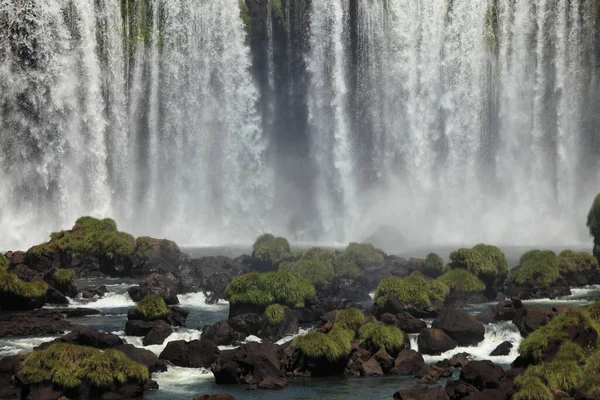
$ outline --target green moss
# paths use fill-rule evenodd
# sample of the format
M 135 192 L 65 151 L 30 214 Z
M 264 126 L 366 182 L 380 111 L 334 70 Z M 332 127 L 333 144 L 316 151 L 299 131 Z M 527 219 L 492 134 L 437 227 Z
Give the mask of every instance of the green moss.
M 587 217 L 587 226 L 589 230 L 591 236 L 595 238 L 596 243 L 600 243 L 600 192 L 595 198 L 592 204 Z
M 518 284 L 523 284 L 530 279 L 534 279 L 544 286 L 549 286 L 559 278 L 558 258 L 554 252 L 550 251 L 533 250 L 524 254 L 520 260 L 519 266 L 511 271 L 509 278 Z
M 508 270 L 508 262 L 505 255 L 497 246 L 483 244 L 479 244 L 475 246 L 472 249 L 478 252 L 487 260 L 494 264 L 496 269 L 489 275 L 496 276 L 500 275 L 501 276 L 506 274 Z M 477 273 L 478 277 L 479 276 L 486 273 Z M 470 271 L 474 273 L 474 271 Z
M 72 229 L 68 231 L 55 232 L 50 235 L 51 239 L 49 242 L 34 246 L 29 250 L 32 254 L 37 255 L 52 253 L 59 250 L 72 250 L 76 252 L 98 255 L 103 255 L 113 259 L 116 256 L 129 256 L 133 254 L 135 243 L 135 239 L 130 235 L 126 233 L 117 231 L 116 223 L 111 219 L 98 219 L 91 217 L 81 217 L 76 222 Z
M 334 264 L 334 268 L 335 276 L 347 278 L 354 278 L 360 276 L 361 272 L 357 264 L 353 261 L 345 257 L 342 254 L 335 258 Z
M 85 381 L 98 388 L 109 388 L 116 383 L 124 383 L 130 381 L 141 383 L 149 378 L 148 368 L 130 359 L 123 353 L 116 350 L 109 350 L 103 351 L 90 347 L 68 344 L 54 344 L 44 350 L 35 351 L 25 356 L 20 364 L 19 369 L 31 383 L 51 383 L 61 388 L 77 388 Z
M 595 351 L 590 354 L 587 354 L 585 366 L 584 364 L 583 369 L 583 377 L 582 390 L 587 394 L 592 397 L 597 399 L 600 398 L 600 351 Z
M 482 275 L 492 276 L 497 274 L 497 268 L 493 261 L 475 249 L 461 248 L 450 254 L 450 265 L 451 269 L 463 268 L 474 274 L 478 277 Z
M 464 269 L 453 269 L 445 273 L 437 279 L 444 284 L 454 293 L 472 293 L 483 292 L 486 288 L 485 284 L 476 276 Z
M 57 282 L 63 284 L 65 284 L 71 281 L 75 276 L 75 270 L 71 269 L 59 269 L 55 271 L 53 275 L 53 279 Z
M 282 262 L 279 267 L 279 271 L 288 271 L 296 274 L 314 284 L 328 282 L 334 275 L 334 270 L 332 264 L 326 261 L 321 261 L 306 259 L 300 259 L 300 260 L 289 262 Z
M 160 317 L 168 315 L 170 311 L 166 304 L 165 300 L 161 296 L 155 295 L 147 295 L 141 300 L 137 303 L 136 311 L 146 318 L 153 318 Z
M 0 273 L 7 271 L 8 266 L 8 262 L 7 258 L 3 255 L 0 254 Z
M 139 237 L 135 240 L 134 253 L 135 256 L 145 258 L 151 258 L 153 255 L 153 243 L 158 243 L 160 250 L 162 254 L 166 254 L 174 252 L 179 251 L 179 247 L 175 242 L 165 239 L 156 239 L 146 236 L 142 236 L 144 237 Z
M 387 299 L 388 295 L 392 293 L 396 295 L 400 301 L 405 304 L 422 305 L 430 305 L 434 299 L 443 300 L 446 298 L 450 290 L 443 282 L 435 280 L 426 280 L 420 273 L 412 273 L 409 277 L 403 278 L 392 276 L 383 279 L 377 288 L 375 294 L 375 299 L 378 305 L 383 305 Z
M 287 257 L 290 256 L 290 246 L 287 240 L 282 237 L 276 237 L 270 234 L 265 234 L 257 238 L 253 246 L 253 257 L 254 257 L 264 262 L 268 262 L 275 265 L 282 261 Z
M 443 260 L 438 254 L 434 253 L 429 253 L 426 257 L 424 261 L 425 268 L 428 270 L 432 270 L 442 272 L 444 266 L 444 262 Z
M 248 303 L 260 305 L 266 305 L 277 303 L 296 308 L 304 307 L 304 302 L 307 297 L 315 296 L 316 292 L 314 286 L 307 280 L 289 271 L 276 271 L 278 272 L 258 273 L 247 274 L 235 277 L 227 288 L 226 292 L 231 303 Z
M 404 339 L 405 341 L 404 333 L 399 328 L 373 322 L 371 322 L 363 325 L 359 330 L 359 338 L 362 340 L 369 340 L 378 348 L 384 348 L 389 352 L 393 352 L 401 349 L 404 345 Z
M 558 352 L 555 357 L 555 360 L 569 362 L 567 361 L 572 361 L 578 364 L 583 363 L 587 357 L 587 356 L 582 347 L 577 344 L 570 341 L 565 341 L 560 347 Z
M 345 351 L 345 352 L 349 353 L 351 350 L 351 343 L 354 339 L 357 333 L 353 330 L 344 328 L 342 325 L 335 324 L 333 328 L 329 331 L 328 335 L 332 337 L 335 341 L 341 344 Z
M 4 271 L 0 273 L 0 292 L 29 299 L 38 299 L 45 296 L 48 288 L 48 285 L 42 281 L 36 280 L 30 282 L 26 282 L 20 279 L 17 275 Z
M 375 248 L 372 244 L 354 243 L 350 243 L 347 247 L 343 253 L 344 255 L 356 263 L 359 267 L 365 267 L 374 264 L 380 264 L 384 262 L 385 258 L 385 253 L 380 250 Z
M 594 303 L 590 304 L 585 308 L 587 308 L 587 312 L 591 319 L 595 321 L 596 321 L 600 320 L 600 301 L 595 301 Z
M 554 396 L 550 390 L 538 377 L 525 374 L 516 378 L 515 383 L 519 389 L 512 397 L 513 400 L 554 400 Z
M 285 314 L 287 307 L 277 304 L 272 304 L 267 307 L 265 311 L 265 317 L 269 323 L 269 324 L 274 325 L 280 324 L 284 320 Z
M 356 332 L 365 322 L 366 318 L 362 311 L 355 308 L 348 308 L 337 312 L 336 316 L 335 325 L 340 327 L 342 329 L 350 330 Z
M 331 263 L 331 265 L 334 261 L 336 256 L 334 251 L 315 247 L 305 250 L 296 252 L 292 255 L 294 260 L 312 260 Z
M 565 250 L 559 254 L 558 259 L 559 272 L 562 274 L 580 272 L 591 270 L 598 270 L 598 262 L 592 254 L 585 252 L 575 252 L 571 250 Z
M 349 354 L 351 349 L 350 348 L 349 343 L 344 343 L 340 340 L 344 338 L 342 332 L 332 335 L 316 331 L 313 331 L 295 338 L 293 344 L 305 355 L 313 359 L 325 358 L 331 361 L 337 360 Z
M 244 0 L 239 0 L 240 17 L 247 31 L 249 31 L 251 23 L 250 10 Z

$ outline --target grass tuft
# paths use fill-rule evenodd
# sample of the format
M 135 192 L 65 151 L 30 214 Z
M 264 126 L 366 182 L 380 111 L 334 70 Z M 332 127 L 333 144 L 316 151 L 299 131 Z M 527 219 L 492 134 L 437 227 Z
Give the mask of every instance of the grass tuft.
M 571 250 L 563 250 L 558 257 L 558 265 L 560 274 L 580 272 L 598 269 L 598 262 L 592 254 L 585 252 L 575 252 Z
M 276 265 L 290 255 L 290 246 L 288 241 L 282 237 L 276 237 L 271 234 L 264 234 L 257 238 L 253 246 L 253 251 L 252 256 L 264 262 L 268 262 Z
M 425 268 L 428 270 L 437 271 L 441 274 L 444 266 L 444 261 L 438 254 L 434 253 L 429 253 L 426 257 L 424 261 Z
M 279 271 L 288 271 L 294 273 L 299 276 L 314 284 L 328 282 L 333 278 L 334 274 L 333 266 L 331 262 L 306 259 L 300 259 L 300 260 L 289 262 L 282 262 L 279 267 Z
M 55 271 L 53 275 L 53 279 L 57 282 L 61 284 L 65 284 L 71 281 L 75 276 L 75 270 L 71 269 L 59 269 Z
M 378 348 L 384 348 L 389 352 L 393 352 L 399 350 L 403 347 L 405 339 L 404 334 L 399 328 L 373 322 L 370 322 L 363 325 L 359 330 L 359 338 L 364 341 L 370 339 L 373 344 Z
M 546 385 L 536 376 L 526 374 L 516 378 L 515 383 L 519 389 L 512 397 L 513 400 L 554 400 L 554 396 L 547 385 Z
M 437 279 L 448 287 L 452 293 L 474 293 L 483 292 L 486 288 L 485 284 L 475 275 L 464 269 L 453 269 L 446 272 Z
M 559 273 L 558 258 L 555 253 L 551 251 L 532 250 L 522 255 L 518 267 L 512 270 L 509 276 L 510 279 L 518 284 L 523 284 L 530 279 L 534 279 L 544 286 L 548 286 L 555 282 L 559 277 Z
M 40 280 L 34 280 L 30 282 L 26 282 L 20 279 L 17 275 L 4 271 L 0 271 L 0 292 L 29 299 L 38 299 L 45 296 L 48 288 L 48 285 L 44 282 Z
M 277 304 L 272 304 L 267 307 L 264 313 L 266 318 L 270 325 L 278 325 L 284 320 L 285 314 L 287 307 Z
M 349 354 L 351 350 L 350 342 L 345 341 L 350 335 L 341 331 L 337 331 L 333 334 L 327 334 L 315 331 L 303 335 L 299 336 L 294 339 L 294 345 L 299 348 L 302 353 L 307 356 L 314 359 L 325 358 L 331 361 L 337 360 Z
M 380 283 L 375 292 L 375 300 L 378 305 L 384 305 L 389 294 L 395 294 L 401 302 L 405 304 L 424 305 L 431 305 L 433 299 L 444 300 L 451 290 L 442 282 L 435 280 L 427 280 L 419 273 L 412 273 L 409 277 L 403 278 L 392 276 L 383 279 Z
M 146 318 L 156 318 L 160 317 L 167 316 L 170 312 L 165 301 L 161 296 L 155 295 L 147 295 L 141 300 L 137 303 L 136 311 Z
M 361 310 L 354 308 L 348 308 L 337 312 L 336 316 L 335 325 L 343 329 L 349 330 L 355 332 L 365 323 L 366 318 L 364 314 Z

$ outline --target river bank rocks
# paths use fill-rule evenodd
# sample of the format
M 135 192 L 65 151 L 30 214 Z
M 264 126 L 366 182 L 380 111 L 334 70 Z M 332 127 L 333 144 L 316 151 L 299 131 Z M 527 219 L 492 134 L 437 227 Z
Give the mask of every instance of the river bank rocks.
M 75 328 L 76 326 L 69 322 L 67 318 L 79 317 L 87 315 L 97 315 L 101 313 L 97 310 L 81 308 L 60 309 L 56 308 L 54 309 L 43 309 L 26 312 L 0 312 L 0 337 L 17 336 L 38 336 L 60 334 Z
M 125 327 L 125 334 L 131 336 L 143 336 L 143 342 L 144 346 L 162 344 L 166 338 L 170 336 L 174 331 L 172 326 L 184 326 L 189 312 L 186 310 L 173 306 L 168 307 L 162 295 L 150 294 L 141 299 L 135 308 L 130 309 L 127 316 L 128 320 Z

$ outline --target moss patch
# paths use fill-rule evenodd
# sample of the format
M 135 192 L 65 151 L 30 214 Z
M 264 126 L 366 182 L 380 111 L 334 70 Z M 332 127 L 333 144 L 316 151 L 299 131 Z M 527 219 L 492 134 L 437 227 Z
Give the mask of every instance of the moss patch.
M 558 259 L 559 272 L 562 274 L 580 272 L 594 270 L 598 270 L 598 262 L 592 254 L 585 252 L 575 252 L 571 250 L 565 250 L 559 254 Z
M 274 325 L 280 324 L 284 320 L 286 307 L 278 304 L 272 304 L 267 307 L 265 311 L 265 317 L 269 323 L 269 324 Z
M 516 378 L 515 382 L 519 390 L 512 396 L 513 400 L 554 400 L 554 396 L 550 389 L 537 377 L 526 374 Z
M 257 238 L 253 246 L 253 252 L 252 256 L 264 262 L 268 262 L 275 265 L 282 261 L 287 257 L 290 256 L 290 246 L 288 241 L 282 237 L 276 237 L 271 234 L 265 234 Z
M 247 31 L 249 31 L 251 22 L 250 11 L 249 7 L 247 5 L 244 0 L 239 0 L 240 17 Z
M 295 346 L 301 350 L 304 355 L 314 359 L 325 358 L 331 361 L 337 360 L 349 354 L 351 350 L 350 343 L 346 341 L 348 335 L 341 331 L 333 334 L 325 334 L 321 332 L 313 331 L 295 338 L 293 342 Z
M 438 278 L 437 279 L 444 284 L 454 293 L 474 293 L 483 292 L 486 288 L 485 284 L 475 275 L 464 269 L 454 269 L 448 271 Z
M 4 272 L 7 270 L 8 266 L 8 261 L 6 257 L 4 255 L 0 254 L 0 273 Z
M 59 269 L 55 271 L 53 275 L 53 279 L 57 282 L 63 284 L 65 284 L 71 281 L 75 276 L 75 270 L 71 269 Z
M 465 248 L 461 248 L 455 251 L 450 254 L 450 269 L 456 269 L 461 268 L 467 270 L 478 277 L 494 277 L 500 275 L 505 274 L 507 270 L 507 263 L 503 253 L 497 247 L 480 244 L 471 249 Z
M 334 274 L 334 270 L 331 262 L 306 259 L 300 259 L 300 260 L 289 262 L 282 262 L 279 267 L 279 271 L 288 271 L 294 273 L 310 282 L 314 284 L 318 283 L 322 283 L 330 281 Z
M 404 345 L 404 333 L 399 328 L 373 322 L 370 322 L 363 325 L 359 330 L 359 338 L 362 340 L 369 340 L 378 348 L 384 348 L 389 352 L 393 352 L 401 349 Z
M 518 267 L 511 271 L 509 278 L 518 284 L 523 284 L 530 279 L 534 279 L 544 286 L 548 286 L 555 282 L 559 277 L 559 273 L 558 258 L 554 252 L 550 251 L 533 250 L 522 255 Z
M 62 388 L 77 388 L 85 381 L 98 388 L 110 388 L 113 384 L 131 381 L 142 383 L 149 378 L 148 368 L 128 358 L 124 353 L 114 350 L 103 351 L 90 347 L 68 344 L 54 344 L 44 350 L 35 351 L 26 355 L 18 368 L 31 383 L 51 383 Z
M 479 244 L 473 247 L 473 249 L 481 254 L 485 259 L 490 261 L 495 267 L 495 271 L 491 273 L 492 276 L 505 275 L 508 270 L 508 262 L 506 258 L 504 253 L 496 246 L 483 244 Z M 475 274 L 477 275 L 486 274 L 482 272 L 481 274 Z
M 137 312 L 146 318 L 156 318 L 160 317 L 167 316 L 170 312 L 165 301 L 161 296 L 155 295 L 147 295 L 141 300 L 137 303 L 136 310 Z
M 349 330 L 355 332 L 366 322 L 366 318 L 362 311 L 355 308 L 349 308 L 337 312 L 336 316 L 335 325 L 342 329 Z
M 0 273 L 0 292 L 29 299 L 38 299 L 45 296 L 48 288 L 48 285 L 44 282 L 39 280 L 35 280 L 31 282 L 26 282 L 20 279 L 17 275 L 4 271 Z
M 297 251 L 293 255 L 293 260 L 313 260 L 317 261 L 333 263 L 335 259 L 336 255 L 334 251 L 317 247 L 313 247 L 306 250 Z
M 443 260 L 438 254 L 434 253 L 429 253 L 426 257 L 424 261 L 424 265 L 427 270 L 435 271 L 439 271 L 440 275 L 441 274 L 444 266 L 444 262 Z
M 405 304 L 422 305 L 431 305 L 433 299 L 444 300 L 451 290 L 442 282 L 435 280 L 426 280 L 420 273 L 412 273 L 409 277 L 403 278 L 392 276 L 383 279 L 377 288 L 375 294 L 375 300 L 378 305 L 382 305 L 386 302 L 388 295 L 392 293 L 396 295 L 401 302 Z
M 277 303 L 296 308 L 304 307 L 304 302 L 307 297 L 316 296 L 315 287 L 307 280 L 289 271 L 276 271 L 278 272 L 258 273 L 251 273 L 235 277 L 227 288 L 226 292 L 231 303 L 247 303 L 261 305 L 267 305 Z

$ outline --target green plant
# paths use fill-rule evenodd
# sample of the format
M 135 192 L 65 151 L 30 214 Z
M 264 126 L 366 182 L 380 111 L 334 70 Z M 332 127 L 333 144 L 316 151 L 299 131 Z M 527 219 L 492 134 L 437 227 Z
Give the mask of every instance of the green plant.
M 518 284 L 523 284 L 530 279 L 534 279 L 544 286 L 549 286 L 559 278 L 559 274 L 558 259 L 555 253 L 551 251 L 532 250 L 522 255 L 518 267 L 512 270 L 509 276 L 510 279 Z
M 399 328 L 373 322 L 370 322 L 363 325 L 359 330 L 359 338 L 362 340 L 369 340 L 378 348 L 385 348 L 389 352 L 393 352 L 399 350 L 403 347 L 405 339 L 404 334 Z
M 264 234 L 257 238 L 253 246 L 253 252 L 252 256 L 264 262 L 268 262 L 274 265 L 277 264 L 290 255 L 290 246 L 287 240 L 282 237 L 276 237 L 271 234 Z
M 53 279 L 57 282 L 61 284 L 65 284 L 71 281 L 75 276 L 75 270 L 71 269 L 59 269 L 55 271 L 53 275 Z
M 348 278 L 354 278 L 360 276 L 361 272 L 357 264 L 353 261 L 346 257 L 342 253 L 335 258 L 334 264 L 334 268 L 335 276 L 343 277 Z
M 365 267 L 374 264 L 380 264 L 384 262 L 385 258 L 385 253 L 382 251 L 376 248 L 371 244 L 357 243 L 350 243 L 347 247 L 343 253 L 344 256 L 353 261 L 360 267 Z
M 478 244 L 472 248 L 479 253 L 487 260 L 494 264 L 496 269 L 490 275 L 494 276 L 501 275 L 505 275 L 508 270 L 508 262 L 506 258 L 504 253 L 496 246 L 483 244 Z M 486 273 L 483 272 L 475 274 L 479 276 Z
M 20 372 L 32 383 L 50 383 L 62 388 L 77 388 L 85 381 L 98 388 L 110 388 L 113 384 L 131 381 L 142 383 L 149 378 L 149 372 L 147 367 L 128 358 L 124 353 L 113 349 L 103 351 L 90 347 L 61 343 L 52 345 L 46 349 L 35 351 L 26 355 L 19 366 Z
M 0 274 L 0 292 L 30 299 L 38 299 L 45 296 L 48 288 L 48 285 L 44 282 L 40 280 L 34 280 L 30 282 L 26 282 L 20 279 L 17 275 L 3 271 Z
M 559 272 L 562 274 L 568 273 L 581 272 L 591 270 L 598 270 L 598 262 L 592 254 L 585 252 L 575 252 L 571 250 L 564 250 L 559 254 L 558 259 Z
M 266 318 L 270 325 L 275 325 L 279 324 L 284 320 L 285 314 L 287 307 L 277 304 L 272 304 L 266 308 L 264 313 Z
M 296 347 L 305 355 L 313 359 L 325 358 L 331 361 L 337 360 L 349 354 L 351 349 L 348 343 L 342 343 L 343 333 L 339 332 L 333 335 L 329 334 L 325 334 L 321 332 L 313 331 L 295 338 L 293 342 Z
M 8 261 L 6 257 L 4 255 L 0 254 L 0 273 L 7 271 L 8 265 Z
M 365 323 L 366 318 L 362 311 L 355 308 L 348 308 L 337 312 L 336 316 L 335 325 L 340 327 L 342 329 L 346 329 L 355 332 L 359 329 L 361 325 Z
M 324 262 L 333 263 L 336 256 L 335 252 L 331 250 L 313 247 L 306 250 L 298 251 L 293 254 L 293 260 L 312 260 Z
M 516 378 L 515 380 L 518 390 L 513 396 L 513 400 L 554 400 L 554 395 L 546 385 L 536 376 L 526 374 Z
M 383 305 L 386 301 L 389 294 L 395 294 L 401 302 L 405 304 L 422 305 L 430 305 L 434 299 L 440 300 L 444 300 L 451 290 L 442 282 L 434 280 L 426 280 L 420 273 L 412 273 L 409 277 L 403 278 L 392 276 L 383 279 L 380 283 L 375 292 L 375 300 L 378 305 Z
M 594 237 L 596 244 L 600 243 L 600 192 L 595 198 L 590 208 L 587 218 L 587 226 L 589 230 L 591 236 Z
M 246 29 L 249 30 L 251 22 L 250 11 L 249 7 L 247 5 L 244 0 L 239 0 L 240 17 Z
M 444 266 L 444 262 L 443 260 L 438 254 L 434 253 L 429 253 L 426 257 L 424 261 L 425 268 L 428 270 L 437 271 L 441 274 Z
M 332 264 L 326 261 L 320 261 L 308 259 L 300 259 L 300 260 L 289 262 L 282 262 L 279 267 L 279 271 L 288 271 L 296 274 L 314 284 L 327 282 L 334 276 L 334 270 Z
M 251 273 L 235 277 L 226 290 L 229 300 L 232 304 L 239 303 L 247 303 L 261 305 L 266 305 L 277 303 L 296 308 L 304 307 L 304 302 L 307 297 L 316 296 L 315 287 L 307 280 L 289 271 L 276 271 L 278 272 L 258 273 Z
M 167 316 L 170 312 L 165 301 L 161 296 L 155 295 L 147 295 L 141 300 L 137 303 L 136 310 L 137 312 L 146 318 L 155 318 L 165 316 Z
M 453 269 L 448 271 L 438 278 L 437 279 L 444 284 L 454 293 L 472 293 L 483 292 L 486 288 L 485 284 L 475 275 L 464 269 Z
M 450 253 L 450 268 L 453 269 L 462 268 L 467 270 L 477 276 L 486 275 L 495 275 L 497 272 L 497 267 L 491 259 L 487 258 L 478 251 L 474 249 L 462 248 Z

